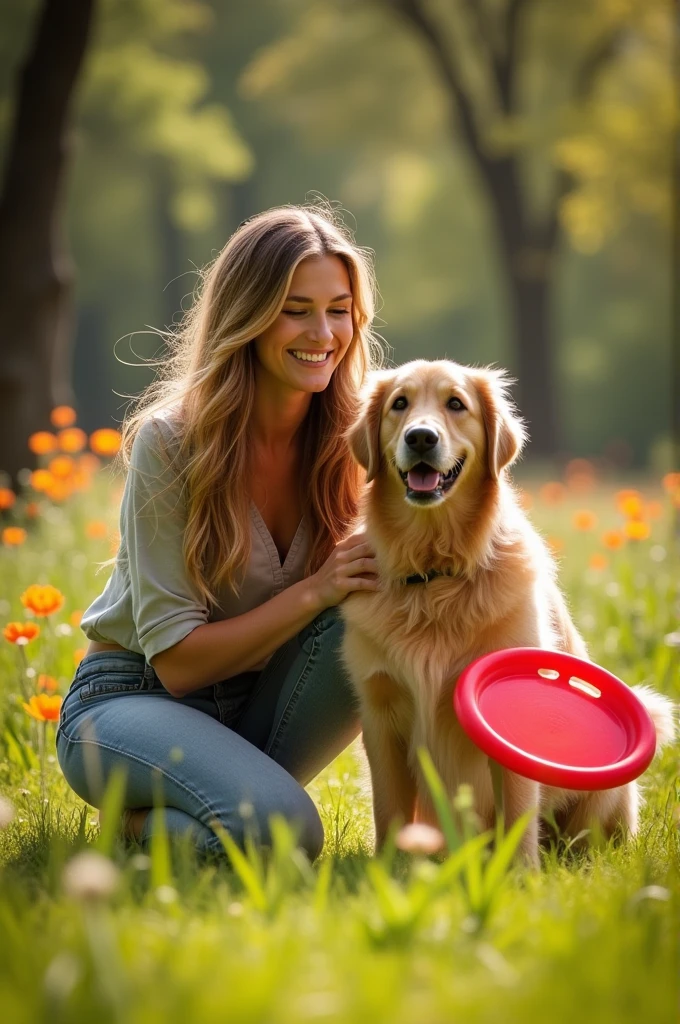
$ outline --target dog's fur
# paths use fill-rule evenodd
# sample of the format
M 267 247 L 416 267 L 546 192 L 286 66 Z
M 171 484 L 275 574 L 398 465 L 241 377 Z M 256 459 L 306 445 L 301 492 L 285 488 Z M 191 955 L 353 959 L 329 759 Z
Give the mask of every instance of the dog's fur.
M 472 784 L 477 815 L 485 828 L 494 822 L 494 801 L 488 759 L 464 734 L 453 712 L 453 691 L 460 672 L 477 657 L 499 649 L 528 646 L 564 650 L 584 659 L 589 657 L 556 582 L 556 567 L 547 546 L 525 516 L 506 471 L 520 453 L 527 435 L 507 397 L 508 381 L 503 371 L 463 367 L 452 362 L 416 360 L 393 370 L 376 371 L 369 380 L 359 418 L 347 436 L 353 455 L 368 472 L 362 511 L 367 538 L 376 552 L 381 588 L 378 592 L 353 592 L 341 605 L 346 626 L 342 654 L 360 700 L 364 742 L 371 771 L 377 847 L 384 841 L 391 822 L 437 821 L 417 760 L 418 746 L 427 747 L 450 795 L 463 783 Z M 503 793 L 506 826 L 530 809 L 537 809 L 523 839 L 522 855 L 537 864 L 539 815 L 552 812 L 567 836 L 575 836 L 596 823 L 605 836 L 637 829 L 639 796 L 636 781 L 617 789 L 590 793 L 553 789 L 504 770 Z M 465 455 L 460 475 L 446 494 L 423 499 L 408 492 L 403 474 L 421 460 L 445 473 Z M 655 721 L 659 747 L 674 735 L 672 702 L 646 687 L 635 688 Z M 404 438 L 412 428 L 429 428 L 439 437 L 435 446 L 417 454 Z M 451 574 L 407 586 L 402 579 L 431 569 Z M 463 402 L 464 410 L 447 407 L 453 397 Z M 392 408 L 399 396 L 409 404 L 399 411 Z

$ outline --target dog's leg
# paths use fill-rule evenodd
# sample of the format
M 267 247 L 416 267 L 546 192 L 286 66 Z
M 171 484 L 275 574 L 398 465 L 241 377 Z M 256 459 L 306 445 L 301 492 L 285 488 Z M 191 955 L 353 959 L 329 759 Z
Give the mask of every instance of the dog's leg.
M 377 851 L 384 843 L 390 826 L 395 820 L 405 824 L 413 821 L 416 795 L 416 782 L 408 765 L 407 748 L 402 728 L 413 717 L 408 696 L 387 674 L 378 673 L 362 684 L 362 716 L 363 738 L 371 773 L 373 792 L 373 804 Z
M 610 790 L 585 793 L 580 793 L 577 801 L 571 812 L 564 828 L 566 835 L 573 839 L 581 832 L 596 828 L 606 840 L 617 834 L 623 839 L 626 834 L 634 835 L 638 829 L 639 791 L 637 782 L 633 781 L 625 786 Z M 590 837 L 583 836 L 578 845 L 583 845 L 588 842 Z
M 504 769 L 502 775 L 502 783 L 504 818 L 504 828 L 508 829 L 526 812 L 533 809 L 534 813 L 526 828 L 519 846 L 519 858 L 532 867 L 539 867 L 538 843 L 540 784 L 531 780 Z

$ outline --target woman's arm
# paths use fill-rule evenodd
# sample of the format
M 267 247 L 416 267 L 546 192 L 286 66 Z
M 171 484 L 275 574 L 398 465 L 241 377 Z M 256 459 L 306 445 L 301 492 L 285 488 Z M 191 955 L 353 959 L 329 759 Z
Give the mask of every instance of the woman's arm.
M 308 577 L 289 587 L 271 599 L 250 611 L 238 616 L 197 626 L 178 643 L 154 656 L 151 663 L 163 685 L 172 696 L 182 697 L 196 690 L 252 669 L 307 625 L 324 607 Z
M 257 666 L 262 660 L 295 635 L 324 609 L 340 604 L 351 591 L 375 592 L 379 587 L 377 559 L 362 529 L 336 544 L 330 555 L 316 573 L 289 587 L 268 601 L 244 614 L 221 621 L 199 625 L 173 646 L 152 656 L 151 663 L 166 689 L 174 696 L 181 697 L 199 688 L 210 685 Z

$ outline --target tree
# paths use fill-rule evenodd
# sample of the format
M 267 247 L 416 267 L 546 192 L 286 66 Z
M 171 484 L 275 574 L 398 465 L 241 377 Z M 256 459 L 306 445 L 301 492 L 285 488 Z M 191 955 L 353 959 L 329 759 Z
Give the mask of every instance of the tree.
M 672 129 L 668 15 L 660 1 L 563 5 L 532 0 L 377 0 L 372 4 L 298 2 L 298 15 L 288 36 L 256 56 L 244 78 L 244 88 L 256 98 L 281 96 L 276 109 L 320 144 L 342 136 L 387 162 L 410 147 L 415 169 L 426 162 L 425 146 L 435 153 L 437 132 L 465 154 L 485 197 L 509 299 L 509 330 L 514 348 L 520 407 L 530 424 L 533 455 L 550 455 L 559 450 L 554 295 L 562 234 L 580 252 L 594 253 L 617 228 L 630 209 L 667 217 L 669 178 L 663 157 Z M 665 133 L 644 132 L 645 120 L 658 123 L 659 97 Z
M 0 435 L 3 445 L 3 468 L 13 476 L 26 462 L 26 441 L 28 434 L 46 419 L 52 406 L 69 402 L 72 397 L 67 372 L 70 339 L 70 296 L 72 273 L 64 245 L 61 218 L 64 170 L 68 147 L 68 116 L 89 36 L 94 0 L 73 0 L 67 6 L 57 0 L 44 0 L 38 17 L 35 34 L 20 75 L 15 117 L 0 201 L 0 327 Z
M 93 413 L 101 417 L 101 393 L 114 384 L 109 359 L 118 335 L 110 310 L 128 310 L 135 297 L 130 286 L 139 270 L 139 256 L 132 248 L 146 245 L 157 262 L 155 289 L 164 300 L 163 323 L 172 324 L 186 292 L 186 238 L 216 219 L 216 194 L 225 181 L 241 181 L 252 172 L 252 157 L 222 103 L 208 102 L 209 76 L 191 52 L 197 38 L 211 29 L 212 11 L 206 4 L 181 0 L 100 0 L 93 36 L 71 120 L 78 145 L 72 161 L 68 201 L 63 201 L 65 176 L 66 98 L 57 110 L 54 83 L 80 37 L 71 24 L 77 5 L 68 5 L 69 19 L 53 14 L 47 29 L 37 21 L 36 42 L 22 74 L 41 84 L 42 95 L 29 88 L 30 110 L 21 107 L 26 88 L 19 92 L 14 121 L 14 137 L 5 151 L 6 183 L 0 239 L 0 259 L 5 315 L 0 362 L 0 429 L 4 447 L 0 467 L 12 474 L 32 461 L 25 442 L 32 431 L 49 427 L 49 413 L 54 404 L 75 404 L 71 385 L 74 324 L 66 314 L 74 270 L 65 257 L 66 220 L 77 250 L 88 262 L 79 281 L 80 327 L 89 332 L 85 357 L 77 363 L 78 390 L 86 402 L 98 390 L 81 377 L 88 369 L 102 378 Z M 14 40 L 21 34 L 22 12 L 17 0 L 2 12 Z M 53 202 L 50 208 L 35 201 L 38 180 L 53 182 Z M 44 300 L 36 298 L 39 244 L 50 254 L 41 259 Z M 80 63 L 72 68 L 71 94 L 85 49 L 85 39 L 80 39 Z M 144 320 L 126 317 L 123 332 L 139 327 Z M 92 274 L 91 253 L 96 252 L 97 273 Z M 152 294 L 148 280 L 136 288 Z M 51 11 L 63 5 L 46 3 Z

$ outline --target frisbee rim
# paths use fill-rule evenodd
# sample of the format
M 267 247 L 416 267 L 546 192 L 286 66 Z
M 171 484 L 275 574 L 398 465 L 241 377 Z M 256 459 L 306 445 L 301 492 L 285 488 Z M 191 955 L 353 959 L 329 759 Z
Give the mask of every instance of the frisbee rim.
M 564 788 L 588 791 L 615 788 L 632 781 L 641 775 L 651 763 L 656 750 L 656 732 L 652 719 L 644 705 L 627 684 L 604 668 L 568 653 L 535 647 L 502 649 L 479 657 L 463 670 L 454 689 L 453 702 L 456 715 L 464 731 L 481 750 L 500 764 L 522 776 L 544 784 Z M 520 662 L 523 671 L 551 667 L 545 662 L 549 657 L 560 671 L 560 678 L 554 682 L 564 684 L 563 675 L 578 677 L 597 686 L 602 696 L 594 698 L 576 688 L 570 689 L 575 699 L 592 700 L 605 698 L 617 715 L 621 728 L 626 728 L 625 722 L 629 722 L 632 747 L 626 756 L 608 765 L 588 766 L 570 765 L 540 757 L 504 738 L 482 715 L 478 698 L 485 688 L 503 678 L 511 685 L 512 663 Z M 624 714 L 625 721 L 621 721 L 621 710 Z

